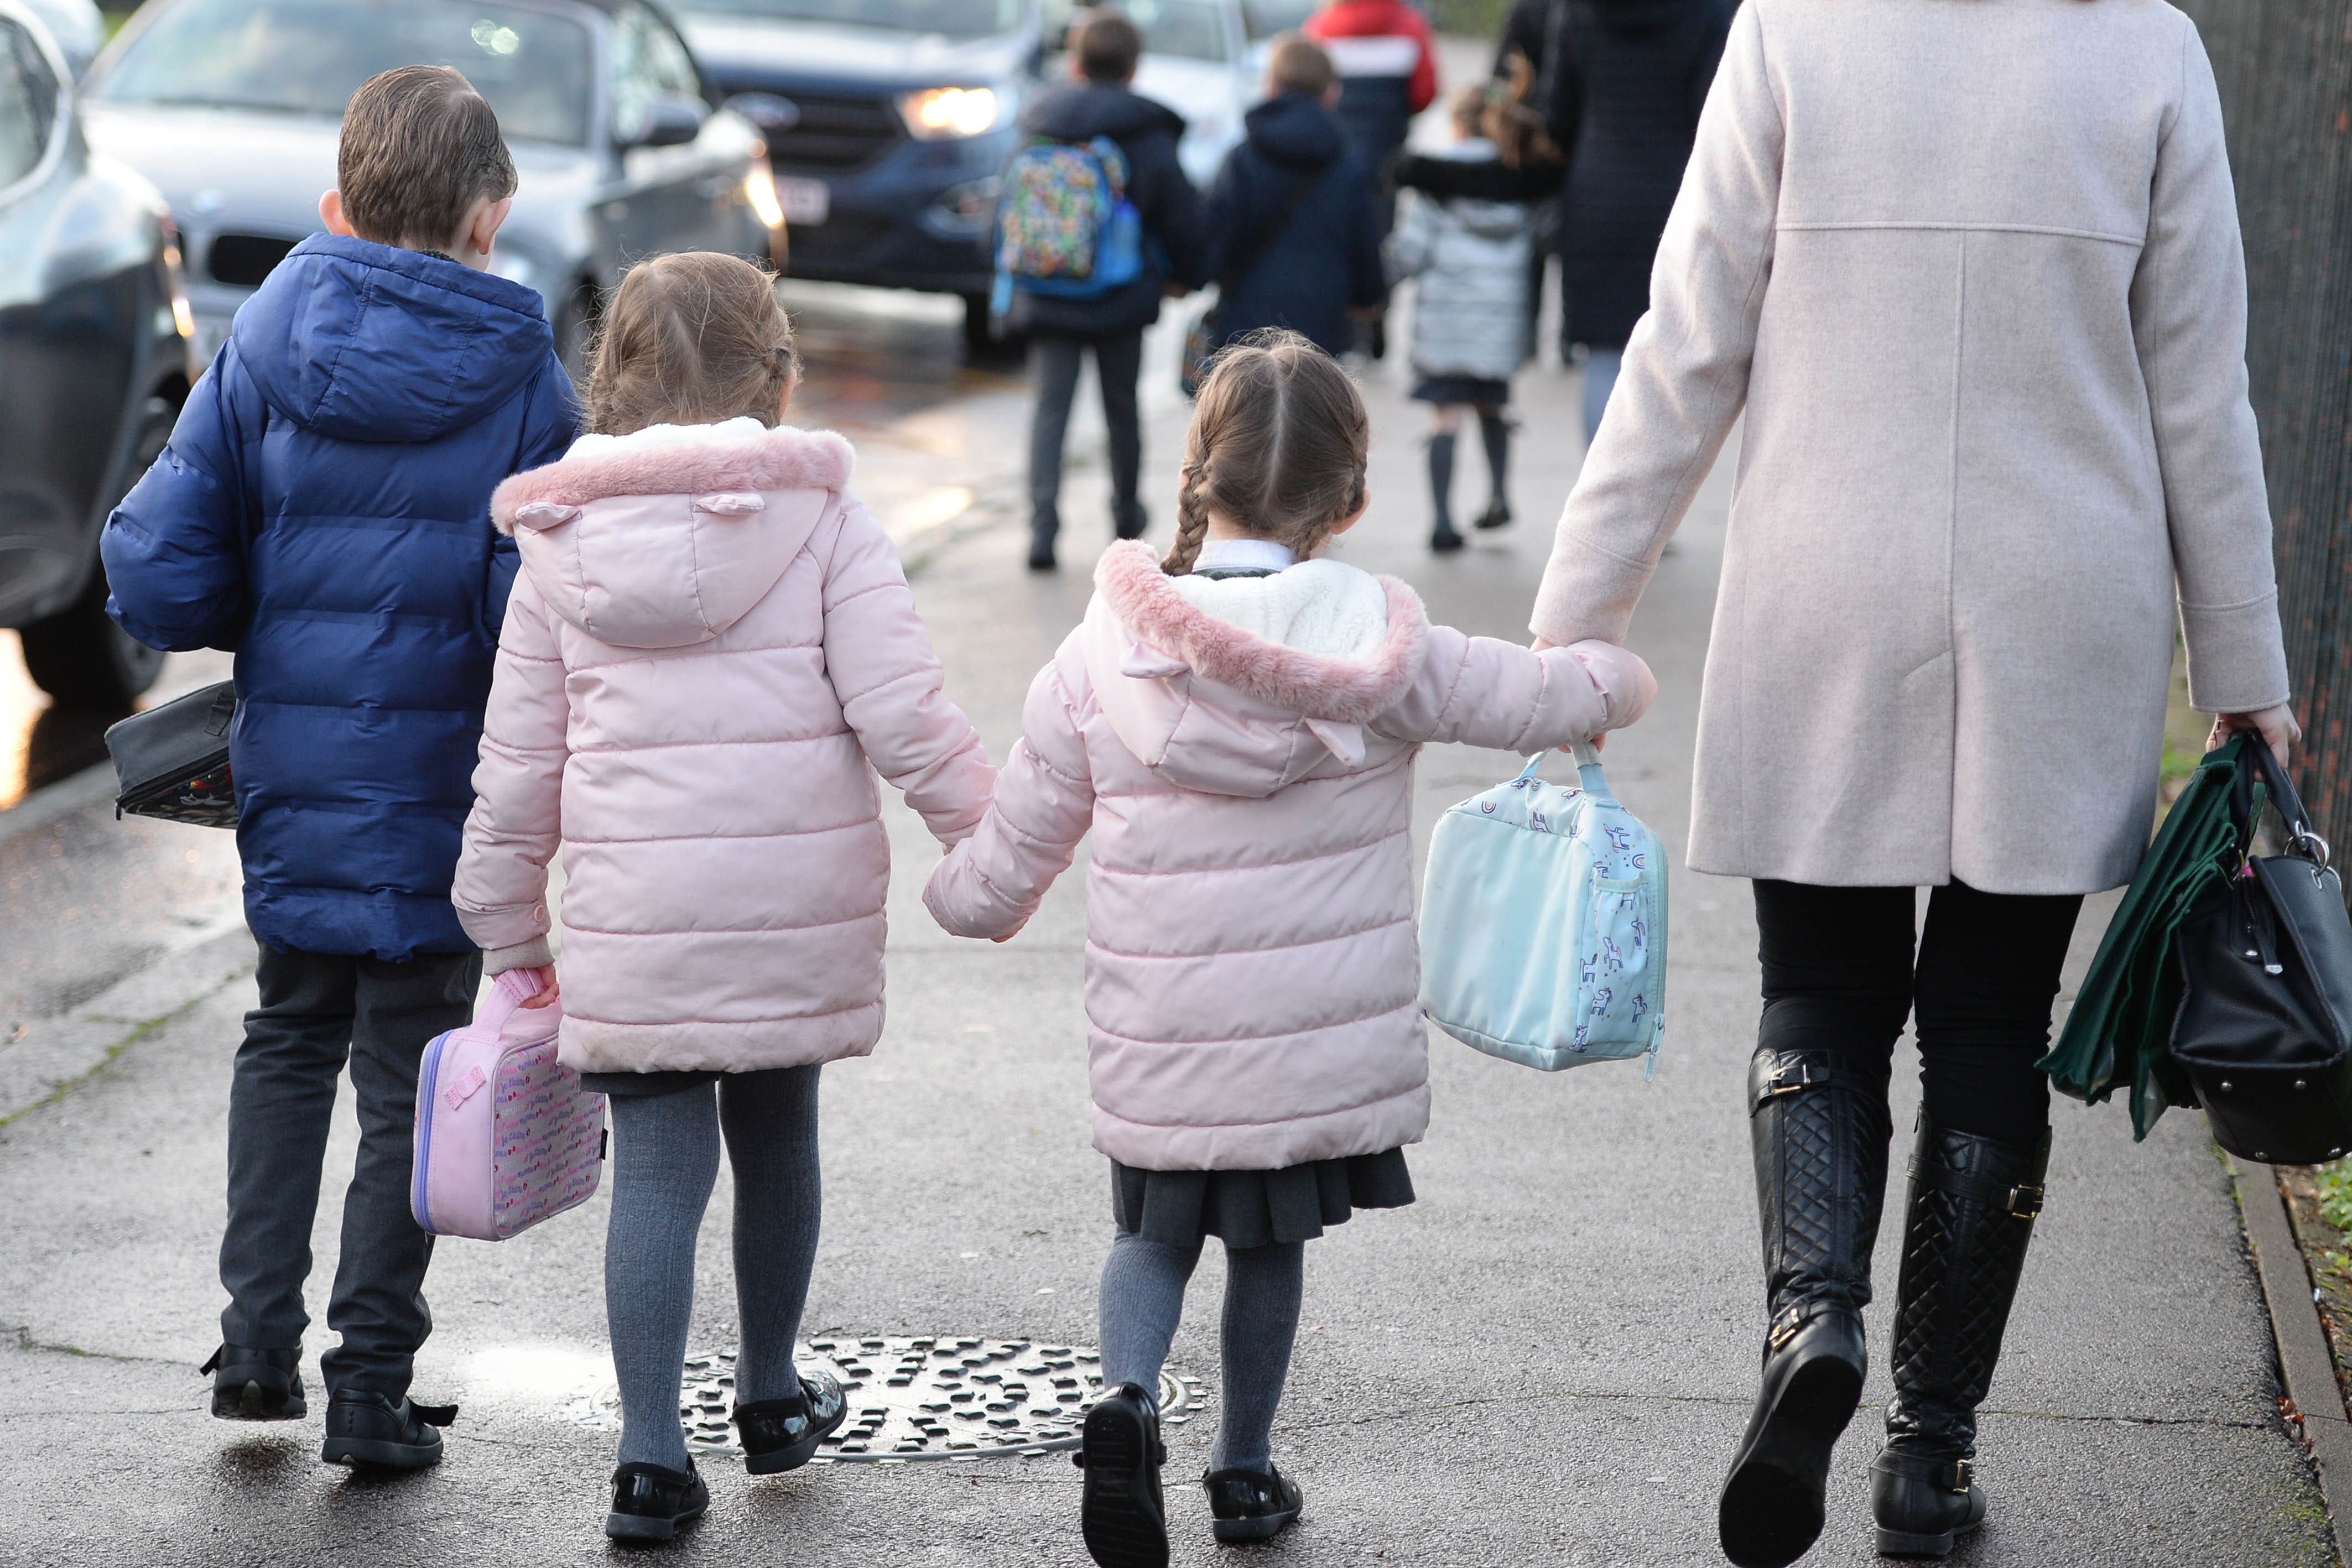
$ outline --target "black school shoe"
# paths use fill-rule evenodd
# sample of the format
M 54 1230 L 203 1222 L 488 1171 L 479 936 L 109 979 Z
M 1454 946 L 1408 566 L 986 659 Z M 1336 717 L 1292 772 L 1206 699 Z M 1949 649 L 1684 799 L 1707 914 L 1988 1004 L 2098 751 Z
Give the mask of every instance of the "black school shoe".
M 690 1458 L 683 1472 L 644 1461 L 618 1465 L 612 1477 L 613 1502 L 604 1526 L 607 1536 L 616 1541 L 657 1542 L 671 1540 L 678 1525 L 696 1520 L 708 1511 L 709 1493 Z
M 1075 1460 L 1086 1472 L 1081 1514 L 1082 1535 L 1089 1553 L 1101 1568 L 1166 1568 L 1170 1556 L 1160 1470 L 1166 1458 L 1157 1414 L 1147 1391 L 1127 1383 L 1103 1396 L 1089 1411 L 1083 1428 L 1081 1448 Z
M 1213 1518 L 1213 1531 L 1220 1542 L 1256 1542 L 1269 1539 L 1298 1518 L 1303 1505 L 1300 1488 L 1269 1463 L 1265 1472 L 1245 1469 L 1227 1469 L 1206 1473 L 1202 1479 Z
M 837 1429 L 845 1418 L 845 1397 L 834 1377 L 821 1371 L 801 1378 L 801 1395 L 792 1398 L 736 1405 L 732 1416 L 745 1455 L 746 1470 L 752 1475 L 771 1475 L 805 1466 L 824 1438 Z
M 1449 525 L 1441 525 L 1433 531 L 1430 542 L 1432 552 L 1438 554 L 1450 554 L 1463 549 L 1466 543 L 1465 538 Z
M 404 1397 L 396 1404 L 383 1394 L 354 1391 L 332 1394 L 326 1416 L 326 1433 L 320 1456 L 323 1462 L 362 1468 L 404 1470 L 426 1468 L 438 1463 L 443 1456 L 443 1440 L 437 1429 L 451 1425 L 458 1412 L 456 1406 L 419 1406 Z
M 1491 501 L 1486 509 L 1475 520 L 1475 528 L 1481 530 L 1494 530 L 1509 526 L 1514 520 L 1510 507 L 1505 499 L 1497 497 Z
M 223 1343 L 198 1371 L 214 1375 L 211 1409 L 215 1417 L 233 1420 L 269 1421 L 302 1419 L 307 1414 L 306 1395 L 299 1371 L 300 1349 L 257 1349 Z

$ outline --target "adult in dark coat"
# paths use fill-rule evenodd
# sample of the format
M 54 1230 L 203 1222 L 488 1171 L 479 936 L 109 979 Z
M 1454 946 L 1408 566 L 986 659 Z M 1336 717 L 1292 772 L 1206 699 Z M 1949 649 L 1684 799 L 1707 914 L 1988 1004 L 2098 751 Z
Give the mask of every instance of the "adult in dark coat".
M 1112 11 L 1089 12 L 1070 32 L 1068 57 L 1074 82 L 1044 94 L 1024 110 L 1021 125 L 1031 136 L 1078 146 L 1102 136 L 1118 144 L 1128 164 L 1126 193 L 1142 221 L 1146 266 L 1135 281 L 1095 298 L 1075 298 L 1016 291 L 1012 322 L 1034 340 L 1039 390 L 1031 432 L 1032 570 L 1054 568 L 1066 424 L 1087 352 L 1093 352 L 1108 430 L 1114 532 L 1121 539 L 1140 537 L 1147 522 L 1139 495 L 1141 453 L 1138 394 L 1144 330 L 1156 321 L 1169 284 L 1192 285 L 1200 257 L 1198 201 L 1177 157 L 1185 121 L 1175 111 L 1129 89 L 1140 55 L 1141 37 L 1131 22 Z
M 1570 157 L 1561 218 L 1563 346 L 1586 350 L 1585 415 L 1588 437 L 1596 429 L 1633 325 L 1648 308 L 1650 271 L 1693 144 L 1697 120 L 1724 47 L 1736 0 L 1517 0 L 1507 23 L 1496 66 L 1502 75 L 1514 55 L 1534 63 L 1538 104 L 1556 141 Z
M 1277 44 L 1270 62 L 1270 97 L 1245 115 L 1245 140 L 1230 152 L 1211 191 L 1205 212 L 1213 249 L 1208 269 L 1221 286 L 1215 324 L 1224 342 L 1271 326 L 1297 330 L 1336 358 L 1354 342 L 1354 318 L 1378 311 L 1387 294 L 1380 246 L 1384 227 L 1374 174 L 1351 148 L 1331 106 L 1338 81 L 1328 56 L 1310 41 L 1294 37 Z

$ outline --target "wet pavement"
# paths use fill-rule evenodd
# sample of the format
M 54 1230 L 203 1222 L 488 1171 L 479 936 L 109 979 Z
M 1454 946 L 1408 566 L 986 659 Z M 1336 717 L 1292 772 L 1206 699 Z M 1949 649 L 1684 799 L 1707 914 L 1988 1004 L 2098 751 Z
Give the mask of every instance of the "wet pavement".
M 0 1446 L 10 1482 L 0 1563 L 564 1564 L 621 1559 L 598 1532 L 612 1445 L 600 1270 L 606 1197 L 505 1243 L 443 1242 L 428 1284 L 436 1329 L 420 1361 L 418 1395 L 463 1404 L 443 1467 L 411 1478 L 355 1477 L 316 1462 L 320 1420 L 251 1428 L 210 1420 L 195 1366 L 214 1345 L 227 1069 L 251 989 L 226 833 L 111 820 L 103 796 L 47 790 L 0 819 L 0 994 L 16 1011 L 0 1062 Z M 1675 1565 L 1712 1563 L 1714 1488 L 1745 1417 L 1762 1324 L 1741 1087 L 1755 1018 L 1755 936 L 1744 885 L 1675 873 L 1672 1020 L 1655 1084 L 1626 1063 L 1545 1077 L 1434 1040 L 1434 1124 L 1411 1155 L 1419 1203 L 1357 1218 L 1309 1249 L 1307 1313 L 1275 1452 L 1306 1489 L 1306 1518 L 1273 1548 L 1216 1549 L 1197 1490 L 1211 1419 L 1171 1432 L 1170 1500 L 1179 1564 Z M 2059 1103 L 2049 1197 L 1985 1420 L 1980 1470 L 1995 1511 L 1958 1564 L 2318 1568 L 2335 1561 L 2308 1465 L 2277 1420 L 2273 1347 L 2223 1173 L 2196 1116 L 2176 1113 L 2137 1146 L 2121 1109 Z M 1105 1163 L 1087 1146 L 1080 876 L 1067 875 L 1020 937 L 1001 947 L 945 937 L 917 902 L 938 850 L 894 799 L 889 1029 L 877 1054 L 824 1073 L 825 1228 L 805 1332 L 884 1375 L 919 1341 L 999 1341 L 1066 1351 L 1094 1343 L 1095 1280 L 1110 1232 Z M 1109 512 L 1099 465 L 1081 467 L 1066 490 L 1065 571 L 1025 573 L 1017 513 L 1019 386 L 957 364 L 952 315 L 817 291 L 797 299 L 812 363 L 803 417 L 837 420 L 860 441 L 859 487 L 887 517 L 919 518 L 945 489 L 997 498 L 941 533 L 901 521 L 950 689 L 1002 758 L 1032 674 L 1082 612 Z M 936 1464 L 840 1464 L 752 1483 L 730 1458 L 706 1460 L 715 1507 L 662 1562 L 1078 1565 L 1076 1471 L 1052 1454 Z M 1576 376 L 1548 361 L 1521 380 L 1517 525 L 1444 560 L 1425 553 L 1420 414 L 1396 362 L 1365 371 L 1375 438 L 1371 513 L 1338 553 L 1413 582 L 1440 620 L 1517 638 L 1579 455 Z M 1657 707 L 1607 753 L 1617 792 L 1673 845 L 1686 835 L 1692 737 L 1735 454 L 1727 452 L 1643 604 L 1631 639 L 1662 680 Z M 1835 1461 L 1829 1530 L 1809 1563 L 1871 1564 L 1864 1482 L 1884 1364 Z M 1147 478 L 1164 539 L 1182 424 L 1171 321 L 1150 343 Z M 1418 842 L 1444 806 L 1517 771 L 1516 758 L 1442 747 L 1422 758 L 1414 808 Z M 734 1341 L 724 1176 L 703 1234 L 692 1344 Z M 1217 1256 L 1199 1274 L 1173 1362 L 1215 1407 Z M 319 1215 L 312 1311 L 322 1319 L 341 1186 L 331 1178 Z M 1884 1345 L 1897 1260 L 1889 1224 L 1870 1327 Z M 2110 900 L 2085 916 L 2068 983 L 2085 963 Z M 348 1172 L 355 1136 L 345 1106 L 328 1168 Z M 1457 504 L 1484 501 L 1477 463 L 1464 462 Z M 1916 1093 L 1898 1071 L 1898 1129 Z

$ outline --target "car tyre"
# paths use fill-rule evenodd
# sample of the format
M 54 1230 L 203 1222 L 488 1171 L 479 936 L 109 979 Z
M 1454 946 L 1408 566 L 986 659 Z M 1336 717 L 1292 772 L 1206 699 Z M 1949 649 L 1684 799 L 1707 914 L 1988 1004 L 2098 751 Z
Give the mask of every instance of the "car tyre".
M 963 295 L 964 311 L 962 329 L 967 361 L 997 369 L 1016 367 L 1025 361 L 1027 347 L 1026 335 L 1010 330 L 992 316 L 989 298 L 984 295 Z
M 20 637 L 25 664 L 32 680 L 61 706 L 114 710 L 126 710 L 160 678 L 165 658 L 163 651 L 147 648 L 121 629 L 105 612 L 110 591 L 101 559 L 93 563 L 83 593 L 67 610 L 21 629 Z M 114 504 L 147 472 L 166 446 L 178 412 L 168 399 L 153 397 L 142 408 L 138 434 L 126 461 Z

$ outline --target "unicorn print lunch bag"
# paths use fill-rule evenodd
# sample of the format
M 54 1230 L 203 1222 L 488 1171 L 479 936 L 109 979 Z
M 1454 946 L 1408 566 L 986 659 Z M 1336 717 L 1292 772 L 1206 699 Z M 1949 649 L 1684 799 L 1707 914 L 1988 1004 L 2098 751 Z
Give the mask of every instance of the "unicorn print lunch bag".
M 1657 837 L 1613 797 L 1594 748 L 1577 746 L 1580 786 L 1557 785 L 1538 778 L 1538 754 L 1516 779 L 1447 810 L 1435 827 L 1426 872 L 1421 922 L 1424 1012 L 1441 1030 L 1481 1051 L 1540 1070 L 1556 1071 L 1590 1061 L 1647 1056 L 1653 1072 L 1663 1028 L 1667 915 L 1665 862 Z

